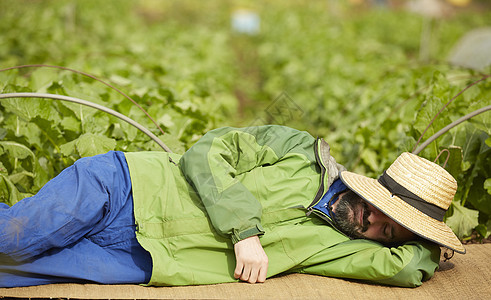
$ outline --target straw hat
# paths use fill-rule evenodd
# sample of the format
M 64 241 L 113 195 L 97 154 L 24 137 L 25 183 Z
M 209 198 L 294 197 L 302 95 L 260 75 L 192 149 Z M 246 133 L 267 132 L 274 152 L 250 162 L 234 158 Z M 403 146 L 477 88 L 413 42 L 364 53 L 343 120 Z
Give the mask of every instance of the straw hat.
M 443 217 L 454 197 L 457 187 L 457 182 L 446 170 L 437 164 L 413 154 L 405 152 L 401 154 L 379 179 L 374 179 L 346 171 L 341 172 L 340 176 L 343 182 L 352 190 L 396 222 L 416 234 L 422 237 L 460 253 L 465 253 L 465 249 L 460 241 L 450 228 L 443 221 Z

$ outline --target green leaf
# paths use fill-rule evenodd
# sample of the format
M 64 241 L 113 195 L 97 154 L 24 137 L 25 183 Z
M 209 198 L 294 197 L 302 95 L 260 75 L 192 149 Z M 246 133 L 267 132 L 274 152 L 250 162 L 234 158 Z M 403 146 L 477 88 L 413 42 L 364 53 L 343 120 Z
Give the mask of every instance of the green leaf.
M 183 143 L 174 136 L 170 134 L 166 134 L 164 135 L 160 135 L 159 137 L 174 153 L 178 153 L 182 154 L 185 152 L 185 148 L 184 143 Z M 153 140 L 152 142 L 156 144 Z M 160 147 L 159 145 L 159 149 L 161 149 Z
M 110 137 L 117 139 L 115 140 L 120 140 L 125 138 L 125 131 L 122 127 L 120 123 L 113 123 Z
M 30 157 L 34 158 L 34 154 L 29 148 L 22 144 L 10 141 L 0 141 L 0 147 L 12 157 L 23 159 Z
M 7 204 L 11 206 L 13 205 L 22 199 L 22 196 L 17 189 L 13 183 L 4 175 L 0 173 L 0 202 L 6 203 Z
M 62 127 L 66 130 L 68 130 L 76 132 L 80 132 L 81 126 L 81 124 L 79 120 L 72 116 L 67 116 L 69 117 L 64 117 L 61 122 Z
M 169 115 L 169 114 L 165 114 L 157 120 L 159 124 L 160 124 L 168 128 L 172 128 L 175 124 L 172 120 L 172 116 Z
M 44 119 L 56 122 L 60 122 L 60 118 L 59 114 L 54 107 L 51 102 L 51 100 L 34 98 L 16 98 L 12 99 L 7 99 L 2 101 L 2 105 L 6 107 L 10 111 L 14 113 L 18 116 L 27 121 L 31 120 L 38 116 Z
M 94 115 L 97 111 L 96 109 L 84 105 L 68 102 L 60 102 L 59 105 L 61 113 L 65 116 L 70 115 L 74 116 L 79 120 L 83 122 L 86 119 Z M 71 95 L 69 96 L 73 96 L 75 95 Z
M 16 116 L 12 116 L 6 120 L 3 126 L 16 136 L 8 138 L 9 140 L 14 141 L 21 141 L 21 139 L 25 141 L 29 144 L 29 148 L 43 148 L 43 144 L 46 140 L 46 137 L 41 137 L 39 129 L 37 125 L 33 122 L 25 122 L 20 118 Z
M 462 161 L 463 161 L 462 148 L 458 146 L 450 146 L 448 149 L 450 153 L 446 167 L 446 169 L 454 178 L 458 178 L 458 176 L 462 174 L 463 170 Z
M 32 120 L 32 123 L 36 124 L 38 128 L 37 133 L 39 136 L 40 141 L 40 145 L 45 147 L 47 146 L 56 148 L 60 144 L 64 143 L 66 141 L 63 134 L 62 129 L 57 126 L 60 122 L 53 122 L 43 118 L 37 117 Z
M 116 140 L 103 136 L 90 133 L 87 133 L 82 135 L 76 140 L 75 145 L 78 152 L 82 157 L 93 156 L 98 154 L 102 154 L 115 149 L 116 144 Z
M 49 69 L 37 68 L 32 70 L 32 72 L 30 76 L 30 83 L 29 85 L 34 91 L 38 92 L 43 93 L 47 92 L 47 88 L 52 85 L 53 81 L 58 80 L 59 76 L 55 70 Z
M 475 116 L 469 120 L 475 126 L 489 135 L 491 135 L 491 112 L 487 111 L 488 112 L 485 112 Z M 472 102 L 471 101 L 472 105 L 470 105 L 469 109 L 476 110 L 481 108 L 489 104 L 490 99 L 489 98 L 482 101 L 476 101 Z
M 491 178 L 487 178 L 484 183 L 484 190 L 485 188 L 490 195 L 491 193 Z
M 445 102 L 440 99 L 435 97 L 431 97 L 427 99 L 424 105 L 418 113 L 414 124 L 414 128 L 418 131 L 418 135 L 420 135 L 428 128 L 423 137 L 422 141 L 429 138 L 439 130 L 451 122 L 447 115 L 443 113 L 439 115 L 433 122 L 431 126 L 428 126 L 433 119 L 438 113 L 443 106 Z M 428 157 L 436 157 L 440 143 L 439 138 L 430 144 L 424 150 Z
M 140 131 L 135 127 L 125 122 L 121 122 L 121 128 L 124 133 L 124 138 L 127 140 L 132 141 L 136 139 L 137 135 Z
M 2 162 L 0 162 L 0 174 L 7 175 L 8 175 L 7 169 L 5 168 Z M 1 155 L 1 151 L 0 153 Z
M 26 191 L 32 186 L 32 183 L 34 175 L 32 172 L 29 172 L 24 170 L 24 171 L 17 172 L 8 176 L 9 180 L 21 190 Z
M 55 176 L 52 166 L 49 161 L 44 157 L 42 157 L 37 160 L 36 161 L 34 168 L 34 175 L 35 173 L 34 179 L 33 186 L 30 190 L 34 193 L 36 192 L 48 182 L 51 178 Z
M 487 236 L 487 228 L 485 224 L 479 224 L 475 229 L 480 236 L 479 241 L 480 241 Z
M 462 129 L 457 134 L 455 138 L 455 145 L 462 147 L 463 151 L 463 160 L 466 161 L 473 162 L 476 160 L 480 150 L 483 139 L 485 139 L 485 133 L 478 129 L 470 123 L 466 123 Z
M 60 148 L 60 152 L 65 156 L 69 156 L 75 153 L 76 149 L 76 141 L 78 140 L 74 140 L 67 143 L 63 144 L 58 148 Z
M 487 230 L 486 235 L 485 233 L 484 238 L 488 238 L 491 234 L 491 218 L 486 224 Z
M 7 134 L 7 130 L 4 128 L 0 128 L 0 140 L 4 139 Z M 0 120 L 1 118 L 1 113 L 0 115 Z
M 111 82 L 118 86 L 124 86 L 129 85 L 133 82 L 132 81 L 126 78 L 116 75 L 111 75 L 110 78 Z
M 478 219 L 479 213 L 477 210 L 472 210 L 462 206 L 458 202 L 453 202 L 453 215 L 446 219 L 446 223 L 454 232 L 461 240 L 464 236 L 469 236 L 474 228 L 479 225 Z
M 111 123 L 112 123 L 108 115 L 104 114 L 100 113 L 102 114 L 95 114 L 92 116 L 84 118 L 83 122 L 82 123 L 82 131 L 85 132 L 89 133 L 100 134 L 101 135 L 105 133 L 108 128 L 109 128 Z
M 365 148 L 362 152 L 361 157 L 364 163 L 368 165 L 372 170 L 373 171 L 377 171 L 379 167 L 377 160 L 377 154 L 372 150 Z
M 488 215 L 491 215 L 491 196 L 484 188 L 484 183 L 487 178 L 491 177 L 491 149 L 486 145 L 482 142 L 482 146 L 478 155 L 471 173 L 468 180 L 471 184 L 468 193 L 467 201 L 472 204 L 473 207 L 483 212 Z

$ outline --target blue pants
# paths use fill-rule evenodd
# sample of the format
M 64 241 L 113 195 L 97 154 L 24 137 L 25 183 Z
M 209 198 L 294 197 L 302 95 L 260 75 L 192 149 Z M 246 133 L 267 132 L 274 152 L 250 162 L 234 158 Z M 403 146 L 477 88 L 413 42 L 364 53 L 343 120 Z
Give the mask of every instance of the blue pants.
M 36 195 L 22 200 L 11 207 L 0 203 L 0 287 L 28 286 L 64 282 L 92 282 L 109 284 L 124 283 L 144 283 L 150 280 L 152 265 L 150 254 L 142 248 L 136 240 L 130 177 L 124 154 L 120 152 L 110 152 L 106 154 L 81 159 L 46 184 Z

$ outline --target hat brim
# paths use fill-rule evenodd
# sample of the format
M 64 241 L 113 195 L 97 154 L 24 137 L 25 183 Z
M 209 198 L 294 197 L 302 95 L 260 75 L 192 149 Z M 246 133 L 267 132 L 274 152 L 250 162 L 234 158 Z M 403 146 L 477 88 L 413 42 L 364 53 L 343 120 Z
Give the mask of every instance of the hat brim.
M 397 196 L 393 195 L 375 179 L 347 171 L 342 171 L 340 176 L 345 185 L 382 212 L 399 224 L 417 235 L 462 254 L 466 252 L 461 242 L 449 227 L 445 223 L 432 218 L 407 203 Z

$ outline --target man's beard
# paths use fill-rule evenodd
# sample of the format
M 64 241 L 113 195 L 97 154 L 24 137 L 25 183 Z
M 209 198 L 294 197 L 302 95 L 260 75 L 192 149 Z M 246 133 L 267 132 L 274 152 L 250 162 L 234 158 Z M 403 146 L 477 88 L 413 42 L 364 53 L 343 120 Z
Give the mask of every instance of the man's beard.
M 368 217 L 370 214 L 367 202 L 358 195 L 349 189 L 341 198 L 337 200 L 338 202 L 336 209 L 334 213 L 334 218 L 337 228 L 342 232 L 348 236 L 352 238 L 363 238 L 365 237 L 361 234 L 368 229 L 369 222 L 368 221 Z M 360 209 L 360 207 L 363 207 L 363 224 L 360 226 L 356 220 L 356 213 L 354 213 Z

